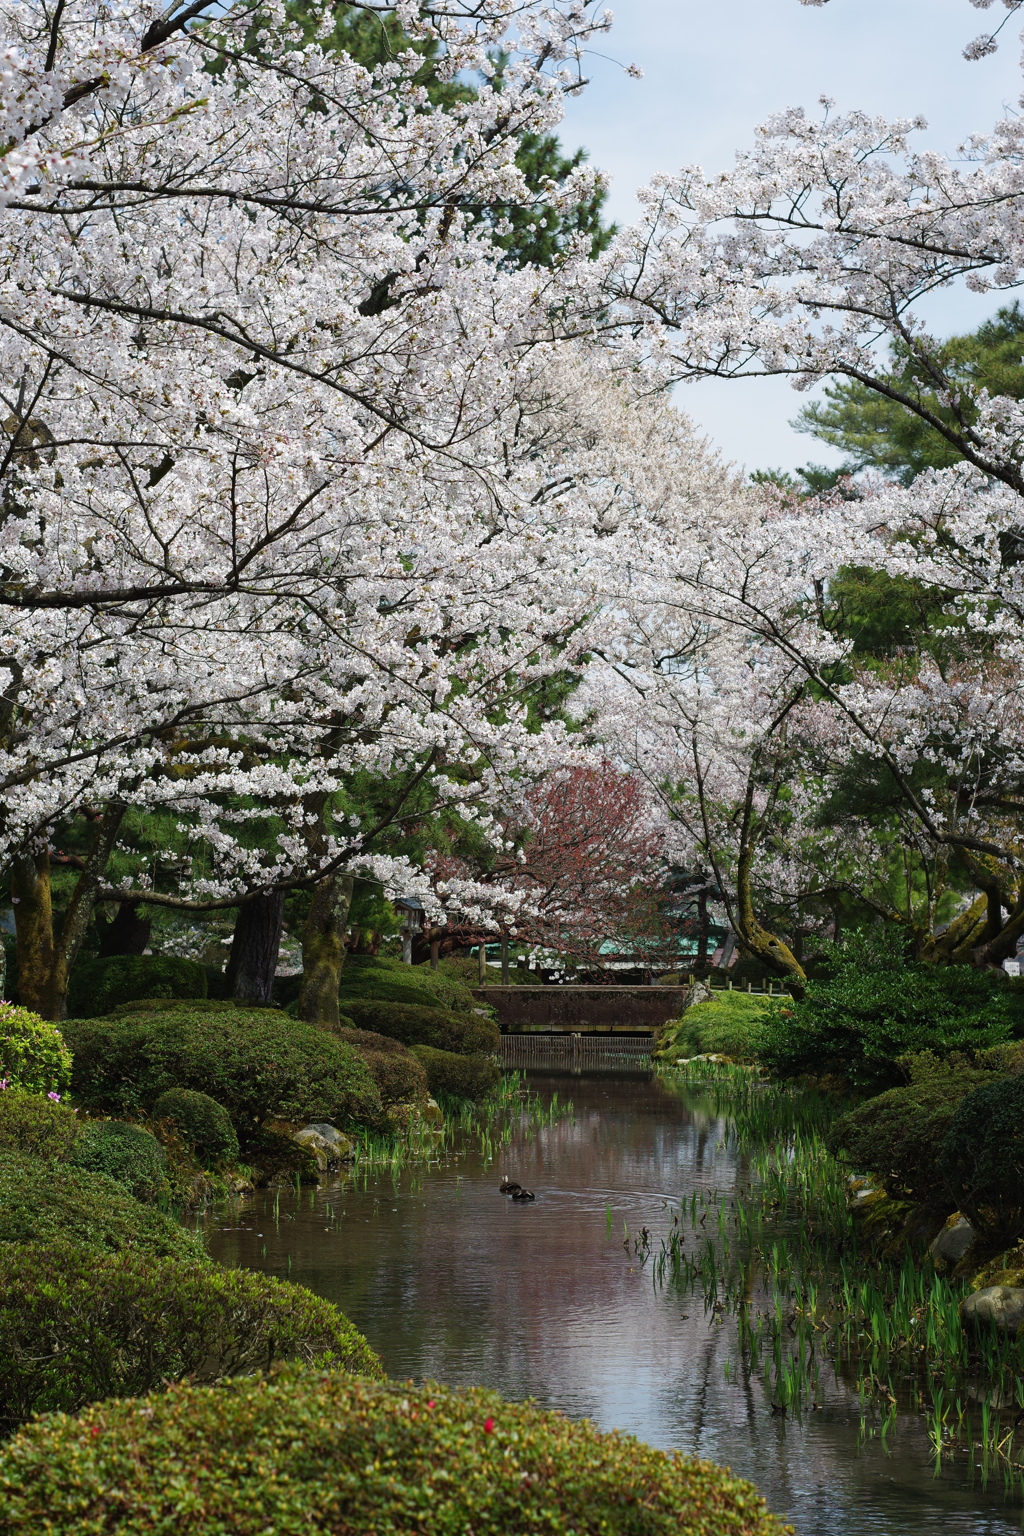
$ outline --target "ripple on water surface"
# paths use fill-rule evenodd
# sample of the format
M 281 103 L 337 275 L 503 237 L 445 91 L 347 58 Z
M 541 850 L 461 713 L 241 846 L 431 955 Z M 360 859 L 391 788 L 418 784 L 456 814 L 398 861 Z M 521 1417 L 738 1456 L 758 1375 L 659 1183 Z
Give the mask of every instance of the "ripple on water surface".
M 554 1092 L 573 1101 L 575 1115 L 516 1138 L 491 1161 L 469 1146 L 444 1165 L 343 1177 L 318 1190 L 266 1192 L 205 1219 L 213 1256 L 300 1282 L 337 1304 L 368 1337 L 393 1377 L 487 1385 L 514 1399 L 529 1396 L 568 1413 L 721 1462 L 753 1481 L 802 1536 L 1006 1536 L 1021 1529 L 1020 1513 L 1002 1503 L 1001 1490 L 973 1488 L 954 1472 L 935 1479 L 924 1420 L 906 1415 L 888 1438 L 888 1455 L 876 1439 L 862 1443 L 858 1394 L 837 1382 L 822 1389 L 822 1407 L 798 1419 L 774 1417 L 760 1381 L 738 1375 L 735 1321 L 706 1315 L 702 1296 L 655 1289 L 649 1272 L 624 1245 L 624 1232 L 666 1231 L 666 1205 L 708 1188 L 725 1194 L 743 1186 L 742 1158 L 724 1143 L 725 1121 L 716 1117 L 705 1096 L 674 1093 L 648 1074 L 588 1074 L 565 1078 L 530 1074 L 530 1085 L 544 1100 Z M 515 1203 L 497 1190 L 504 1173 L 536 1192 L 534 1203 Z

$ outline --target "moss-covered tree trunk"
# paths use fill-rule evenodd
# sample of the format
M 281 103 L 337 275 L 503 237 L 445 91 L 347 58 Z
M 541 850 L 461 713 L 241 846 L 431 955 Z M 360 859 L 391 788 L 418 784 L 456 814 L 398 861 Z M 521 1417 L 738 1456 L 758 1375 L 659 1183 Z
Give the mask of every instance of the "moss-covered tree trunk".
M 324 1028 L 337 1028 L 339 1024 L 339 988 L 345 953 L 345 935 L 354 882 L 352 876 L 336 874 L 319 881 L 314 889 L 302 936 L 303 973 L 298 1010 L 300 1019 Z
M 735 920 L 737 934 L 744 948 L 763 962 L 777 975 L 786 980 L 794 996 L 802 997 L 806 980 L 804 969 L 789 946 L 781 939 L 763 927 L 756 915 L 752 897 L 752 869 L 754 850 L 751 844 L 743 842 L 738 863 Z
M 21 1005 L 50 1020 L 60 1016 L 55 988 L 55 950 L 51 895 L 50 861 L 48 849 L 24 851 L 13 860 L 11 872 L 11 887 L 17 945 L 18 983 Z
M 22 1005 L 55 1022 L 65 1017 L 68 979 L 94 911 L 96 897 L 126 806 L 115 800 L 97 818 L 92 842 L 64 915 L 59 936 L 55 936 L 52 905 L 50 856 L 47 847 L 25 850 L 12 862 L 11 886 L 17 939 L 19 992 Z
M 233 998 L 240 1002 L 262 1005 L 271 1004 L 283 923 L 284 891 L 265 893 L 241 906 L 238 910 L 227 971 Z

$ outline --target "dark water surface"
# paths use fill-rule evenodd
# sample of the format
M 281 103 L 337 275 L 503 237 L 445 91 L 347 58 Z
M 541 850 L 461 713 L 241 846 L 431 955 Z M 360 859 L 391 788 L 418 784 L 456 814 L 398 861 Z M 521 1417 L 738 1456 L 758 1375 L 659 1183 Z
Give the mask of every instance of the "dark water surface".
M 700 1091 L 675 1093 L 648 1074 L 530 1075 L 530 1087 L 546 1102 L 554 1092 L 574 1105 L 574 1116 L 517 1136 L 492 1158 L 470 1145 L 440 1166 L 361 1171 L 316 1190 L 267 1192 L 209 1215 L 204 1225 L 215 1258 L 299 1281 L 338 1305 L 368 1337 L 392 1377 L 483 1385 L 627 1431 L 663 1448 L 676 1447 L 726 1464 L 758 1485 L 773 1509 L 794 1523 L 799 1536 L 999 1536 L 1021 1530 L 1021 1513 L 1003 1502 L 1001 1485 L 984 1490 L 953 1469 L 936 1479 L 923 1418 L 902 1416 L 883 1449 L 877 1436 L 878 1417 L 869 1407 L 864 1428 L 858 1394 L 840 1382 L 822 1383 L 822 1407 L 799 1418 L 773 1416 L 762 1381 L 741 1375 L 734 1318 L 706 1315 L 702 1295 L 654 1288 L 650 1272 L 623 1245 L 624 1224 L 633 1235 L 646 1225 L 657 1239 L 669 1226 L 665 1207 L 705 1188 L 727 1193 L 743 1183 L 735 1152 L 724 1146 L 726 1126 Z M 536 1202 L 516 1205 L 497 1191 L 504 1172 L 537 1192 Z

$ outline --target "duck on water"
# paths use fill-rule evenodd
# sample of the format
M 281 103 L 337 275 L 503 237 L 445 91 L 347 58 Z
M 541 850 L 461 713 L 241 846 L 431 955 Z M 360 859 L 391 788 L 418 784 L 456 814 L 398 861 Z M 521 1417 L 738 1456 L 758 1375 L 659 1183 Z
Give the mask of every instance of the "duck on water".
M 536 1198 L 534 1193 L 523 1188 L 519 1183 L 512 1181 L 505 1175 L 499 1188 L 499 1192 L 511 1196 L 512 1200 L 523 1201 L 531 1201 Z

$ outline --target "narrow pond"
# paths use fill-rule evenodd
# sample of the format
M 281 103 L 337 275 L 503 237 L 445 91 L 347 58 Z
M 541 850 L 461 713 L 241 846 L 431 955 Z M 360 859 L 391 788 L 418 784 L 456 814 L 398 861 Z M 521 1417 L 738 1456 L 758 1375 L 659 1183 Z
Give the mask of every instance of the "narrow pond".
M 435 1165 L 361 1169 L 315 1190 L 266 1192 L 207 1214 L 203 1223 L 214 1258 L 298 1281 L 337 1304 L 369 1338 L 392 1377 L 487 1385 L 512 1398 L 531 1397 L 576 1416 L 726 1464 L 758 1485 L 773 1509 L 793 1522 L 799 1536 L 990 1536 L 1022 1530 L 1020 1510 L 1006 1504 L 1000 1484 L 984 1487 L 953 1466 L 936 1476 L 926 1424 L 918 1415 L 902 1414 L 881 1442 L 878 1412 L 826 1369 L 821 1374 L 817 1408 L 783 1415 L 774 1412 L 761 1376 L 743 1373 L 734 1318 L 705 1308 L 702 1291 L 653 1283 L 652 1266 L 633 1251 L 644 1227 L 657 1238 L 668 1230 L 671 1208 L 706 1190 L 742 1196 L 746 1174 L 711 1098 L 699 1089 L 670 1088 L 650 1073 L 620 1071 L 559 1075 L 528 1074 L 528 1084 L 542 1104 L 570 1100 L 574 1113 L 515 1131 L 509 1144 L 488 1154 L 472 1136 Z M 503 1173 L 535 1191 L 535 1202 L 517 1204 L 498 1193 Z

